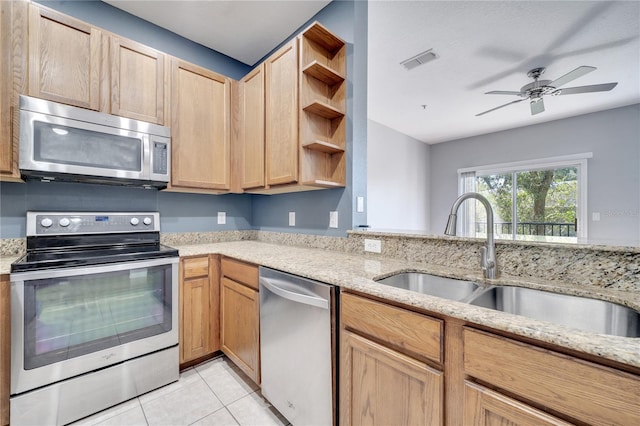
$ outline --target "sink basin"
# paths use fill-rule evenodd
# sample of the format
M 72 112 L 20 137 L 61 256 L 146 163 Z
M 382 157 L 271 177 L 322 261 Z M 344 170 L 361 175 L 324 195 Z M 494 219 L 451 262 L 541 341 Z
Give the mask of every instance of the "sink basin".
M 470 304 L 540 320 L 571 327 L 594 333 L 627 337 L 640 337 L 640 312 L 621 305 L 606 301 L 577 296 L 567 295 L 526 288 L 507 286 L 495 286 L 480 292 L 470 300 Z
M 467 281 L 433 275 L 424 273 L 410 272 L 393 275 L 377 281 L 380 283 L 403 289 L 443 298 L 451 300 L 460 301 L 468 297 L 481 286 L 479 284 Z

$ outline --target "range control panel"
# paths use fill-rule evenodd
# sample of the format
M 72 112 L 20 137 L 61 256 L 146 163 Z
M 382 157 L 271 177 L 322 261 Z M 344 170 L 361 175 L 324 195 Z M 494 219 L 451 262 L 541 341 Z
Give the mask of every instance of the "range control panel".
M 72 213 L 66 212 L 27 212 L 27 227 L 26 232 L 28 236 L 83 234 L 99 234 L 133 232 L 159 232 L 160 227 L 159 212 L 107 212 L 103 213 L 93 212 Z

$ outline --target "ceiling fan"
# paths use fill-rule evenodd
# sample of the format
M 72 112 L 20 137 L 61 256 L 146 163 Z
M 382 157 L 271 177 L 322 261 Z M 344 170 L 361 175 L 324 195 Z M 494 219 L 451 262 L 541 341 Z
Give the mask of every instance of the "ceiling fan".
M 544 95 L 565 95 L 594 92 L 609 91 L 613 89 L 618 82 L 567 88 L 559 88 L 562 86 L 584 75 L 596 70 L 596 67 L 588 66 L 581 66 L 555 80 L 539 80 L 540 76 L 546 71 L 544 67 L 532 69 L 526 74 L 535 81 L 524 86 L 518 91 L 493 91 L 487 92 L 484 94 L 514 95 L 522 98 L 480 113 L 475 116 L 480 116 L 512 104 L 518 103 L 530 99 L 531 114 L 535 115 L 545 111 L 543 99 Z

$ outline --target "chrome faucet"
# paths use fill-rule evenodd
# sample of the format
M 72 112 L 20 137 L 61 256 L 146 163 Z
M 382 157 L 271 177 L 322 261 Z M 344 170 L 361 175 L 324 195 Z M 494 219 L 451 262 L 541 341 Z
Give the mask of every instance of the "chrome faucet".
M 481 250 L 481 265 L 485 278 L 493 279 L 497 277 L 497 265 L 494 236 L 493 211 L 489 201 L 483 195 L 473 192 L 469 192 L 460 196 L 453 204 L 444 233 L 451 236 L 455 236 L 456 232 L 457 212 L 461 204 L 466 200 L 471 198 L 476 199 L 482 203 L 486 211 L 487 221 L 487 240 L 485 245 Z

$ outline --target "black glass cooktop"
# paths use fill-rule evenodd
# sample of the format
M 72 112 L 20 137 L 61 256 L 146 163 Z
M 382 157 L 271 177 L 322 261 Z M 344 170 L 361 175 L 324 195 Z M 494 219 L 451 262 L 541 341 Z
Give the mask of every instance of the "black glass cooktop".
M 37 240 L 27 241 L 27 253 L 11 265 L 11 273 L 18 272 L 82 266 L 88 266 L 121 262 L 126 262 L 178 256 L 178 250 L 159 244 L 159 238 L 150 238 L 137 239 L 131 236 L 122 236 L 114 238 L 110 235 L 109 238 L 76 238 L 71 239 L 53 237 L 47 240 L 40 236 Z

